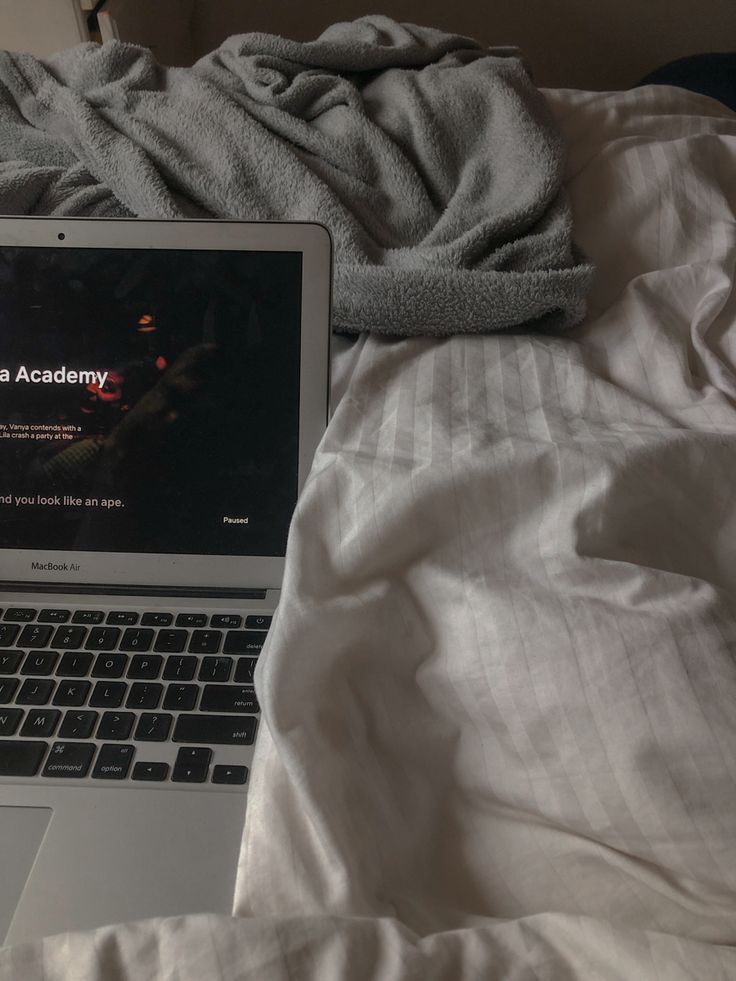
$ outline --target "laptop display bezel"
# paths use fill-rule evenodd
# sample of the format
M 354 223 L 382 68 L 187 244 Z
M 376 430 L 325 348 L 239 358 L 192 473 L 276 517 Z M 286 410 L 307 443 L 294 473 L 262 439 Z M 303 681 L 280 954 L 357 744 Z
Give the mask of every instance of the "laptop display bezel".
M 162 220 L 136 219 L 0 217 L 0 246 L 126 249 L 226 250 L 297 252 L 302 256 L 302 296 L 299 419 L 298 488 L 301 492 L 327 421 L 329 398 L 329 365 L 332 250 L 328 229 L 316 223 L 252 222 L 202 219 Z M 74 551 L 70 550 L 0 549 L 0 582 L 63 585 L 217 588 L 279 588 L 284 571 L 284 556 L 239 556 Z M 33 564 L 52 567 L 38 570 Z

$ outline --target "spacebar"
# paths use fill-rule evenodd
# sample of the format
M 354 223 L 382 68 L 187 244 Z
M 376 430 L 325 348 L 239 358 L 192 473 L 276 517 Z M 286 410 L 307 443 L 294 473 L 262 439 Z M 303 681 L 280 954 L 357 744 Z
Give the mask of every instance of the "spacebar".
M 253 743 L 256 723 L 252 716 L 179 714 L 172 737 L 174 742 L 241 745 Z
M 12 740 L 3 740 L 0 744 L 0 776 L 32 776 L 36 774 L 48 747 L 47 742 Z

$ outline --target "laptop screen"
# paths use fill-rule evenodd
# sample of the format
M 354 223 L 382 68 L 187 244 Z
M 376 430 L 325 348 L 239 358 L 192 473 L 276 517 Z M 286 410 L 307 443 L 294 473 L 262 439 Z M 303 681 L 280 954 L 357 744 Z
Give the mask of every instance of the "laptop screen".
M 146 553 L 283 556 L 298 488 L 299 395 L 302 253 L 227 251 L 1 247 L 0 252 L 0 548 Z

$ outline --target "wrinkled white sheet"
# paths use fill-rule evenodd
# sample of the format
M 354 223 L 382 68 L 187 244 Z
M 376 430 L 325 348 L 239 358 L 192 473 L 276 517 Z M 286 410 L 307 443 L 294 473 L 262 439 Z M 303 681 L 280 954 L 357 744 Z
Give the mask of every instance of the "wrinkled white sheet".
M 143 923 L 56 938 L 0 953 L 0 976 L 25 979 L 374 979 L 378 981 L 501 979 L 715 979 L 736 977 L 736 424 L 736 116 L 712 102 L 671 88 L 622 93 L 547 92 L 570 146 L 569 181 L 579 240 L 599 267 L 589 318 L 571 337 L 500 336 L 390 341 L 369 337 L 336 355 L 340 399 L 293 523 L 282 603 L 257 676 L 264 717 L 253 778 L 233 918 L 202 916 Z

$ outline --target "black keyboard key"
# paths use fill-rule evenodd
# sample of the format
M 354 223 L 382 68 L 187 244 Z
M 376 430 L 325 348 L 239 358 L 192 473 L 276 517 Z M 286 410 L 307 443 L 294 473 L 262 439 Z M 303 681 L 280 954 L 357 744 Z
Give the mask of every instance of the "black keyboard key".
M 176 616 L 176 626 L 179 627 L 197 628 L 207 626 L 208 618 L 206 614 L 200 614 L 182 613 Z
M 19 725 L 24 712 L 20 709 L 4 709 L 0 708 L 0 736 L 10 736 L 15 733 Z M 2 744 L 0 744 L 0 756 L 2 752 Z
M 229 680 L 233 666 L 233 658 L 221 656 L 219 657 L 207 657 L 203 658 L 198 676 L 198 680 L 224 682 Z
M 18 651 L 7 651 L 0 654 L 0 675 L 6 675 L 16 673 L 23 656 L 22 652 Z
M 123 712 L 119 713 L 111 712 L 105 712 L 102 716 L 96 734 L 96 738 L 103 740 L 123 740 L 128 738 L 135 722 L 135 715 L 131 712 Z
M 84 704 L 91 688 L 91 684 L 89 681 L 73 679 L 65 679 L 60 681 L 53 699 L 53 704 L 63 706 L 80 706 Z
M 247 766 L 235 765 L 217 765 L 213 768 L 212 777 L 212 783 L 217 784 L 243 785 L 247 782 L 248 770 Z
M 26 648 L 43 648 L 48 645 L 53 633 L 53 626 L 35 624 L 27 624 L 22 630 L 18 639 L 18 646 Z M 19 628 L 13 627 L 17 630 Z
M 129 628 L 126 629 L 120 642 L 120 650 L 131 652 L 146 652 L 150 650 L 154 637 L 154 630 L 150 628 Z
M 36 774 L 48 747 L 47 743 L 35 740 L 29 741 L 13 740 L 0 743 L 0 776 L 32 776 Z
M 163 656 L 152 654 L 146 654 L 144 655 L 134 655 L 131 660 L 126 676 L 130 678 L 151 680 L 157 678 L 160 674 L 163 663 Z
M 191 636 L 188 649 L 189 653 L 196 654 L 215 654 L 219 651 L 222 640 L 222 632 L 218 630 L 194 630 Z
M 98 712 L 85 710 L 77 712 L 67 712 L 64 717 L 58 734 L 60 738 L 69 739 L 86 739 L 91 737 L 95 727 L 98 717 Z
M 80 648 L 83 644 L 89 628 L 84 626 L 64 625 L 57 628 L 53 638 L 52 645 L 56 648 L 62 650 L 72 650 Z
M 18 625 L 10 623 L 2 623 L 0 626 L 0 647 L 6 648 L 11 646 L 19 632 L 20 628 Z
M 85 645 L 87 650 L 110 651 L 115 649 L 121 632 L 118 627 L 95 627 L 91 629 Z
M 48 703 L 54 690 L 55 683 L 49 680 L 28 678 L 23 683 L 16 697 L 16 703 L 22 705 L 44 705 Z
M 242 625 L 242 617 L 238 615 L 212 615 L 210 622 L 210 626 L 213 628 L 228 629 L 226 628 L 237 629 Z
M 79 610 L 74 613 L 72 617 L 72 622 L 76 624 L 97 625 L 103 622 L 104 618 L 104 614 L 103 611 L 95 610 Z
M 128 662 L 128 657 L 124 654 L 100 654 L 96 659 L 92 672 L 92 676 L 96 678 L 119 678 L 123 676 Z
M 248 745 L 254 742 L 256 727 L 256 719 L 252 716 L 184 714 L 178 716 L 173 736 L 173 742 L 200 743 L 212 745 Z
M 183 764 L 193 766 L 208 767 L 211 762 L 213 753 L 211 749 L 204 747 L 182 747 L 178 750 L 175 765 Z
M 186 630 L 166 629 L 161 629 L 157 634 L 154 645 L 154 651 L 161 653 L 169 653 L 178 654 L 184 651 L 188 637 Z
M 106 623 L 110 625 L 134 625 L 138 623 L 139 617 L 139 613 L 132 611 L 112 611 L 107 614 Z
M 187 748 L 180 749 L 177 755 L 172 774 L 172 782 L 178 782 L 201 783 L 206 781 L 210 762 L 212 755 L 212 751 L 204 748 Z
M 172 776 L 172 782 L 203 783 L 207 781 L 208 768 L 192 767 L 185 765 L 174 765 Z
M 249 686 L 223 685 L 205 685 L 200 705 L 200 711 L 207 712 L 225 712 L 258 713 L 260 709 L 256 697 L 254 688 Z
M 141 621 L 141 626 L 160 627 L 169 627 L 173 621 L 173 616 L 171 613 L 157 612 L 149 612 L 143 614 Z
M 132 779 L 142 781 L 157 782 L 166 781 L 169 771 L 169 764 L 162 762 L 137 762 L 133 768 Z
M 51 675 L 59 656 L 55 651 L 40 652 L 42 651 L 31 651 L 25 659 L 20 672 L 23 675 L 42 676 Z
M 42 773 L 42 776 L 68 778 L 80 778 L 86 776 L 92 761 L 96 749 L 95 744 L 66 742 L 58 742 L 53 744 Z
M 141 713 L 133 738 L 137 741 L 165 741 L 168 737 L 171 727 L 173 719 L 173 715 L 162 713 Z
M 163 704 L 163 708 L 167 710 L 180 711 L 189 711 L 194 709 L 200 691 L 199 686 L 195 685 L 184 684 L 180 685 L 171 684 L 167 686 Z
M 237 659 L 234 680 L 236 682 L 241 682 L 252 683 L 254 680 L 254 673 L 258 662 L 256 658 L 252 657 L 242 657 Z
M 167 658 L 163 674 L 164 680 L 189 681 L 193 679 L 199 662 L 197 657 L 184 655 L 185 656 L 171 657 Z
M 226 654 L 248 654 L 257 655 L 262 649 L 265 640 L 266 634 L 262 632 L 252 631 L 229 631 L 226 635 L 223 651 Z
M 92 774 L 93 779 L 112 779 L 121 780 L 126 778 L 134 755 L 134 745 L 124 744 L 122 745 L 103 745 L 100 749 Z
M 84 677 L 90 673 L 93 657 L 92 653 L 78 652 L 66 652 L 62 656 L 56 672 L 57 676 L 74 677 Z
M 27 608 L 8 608 L 5 613 L 4 620 L 18 622 L 27 622 L 35 619 L 37 612 L 35 609 Z
M 58 724 L 61 714 L 58 710 L 48 709 L 35 709 L 28 712 L 20 733 L 21 736 L 45 737 L 52 736 Z
M 132 684 L 126 703 L 126 708 L 143 709 L 155 709 L 159 706 L 163 692 L 163 685 L 156 683 L 150 683 L 148 684 L 139 682 Z
M 39 613 L 38 620 L 42 623 L 66 623 L 70 619 L 71 613 L 69 610 L 61 609 L 44 609 Z
M 126 694 L 128 686 L 124 682 L 108 681 L 98 681 L 95 686 L 89 701 L 90 707 L 113 708 L 118 708 L 122 703 Z
M 19 680 L 12 678 L 7 678 L 3 679 L 0 679 L 0 705 L 7 704 L 11 702 L 19 685 Z
M 249 629 L 267 630 L 270 628 L 272 621 L 272 615 L 249 615 L 246 618 L 245 626 Z

